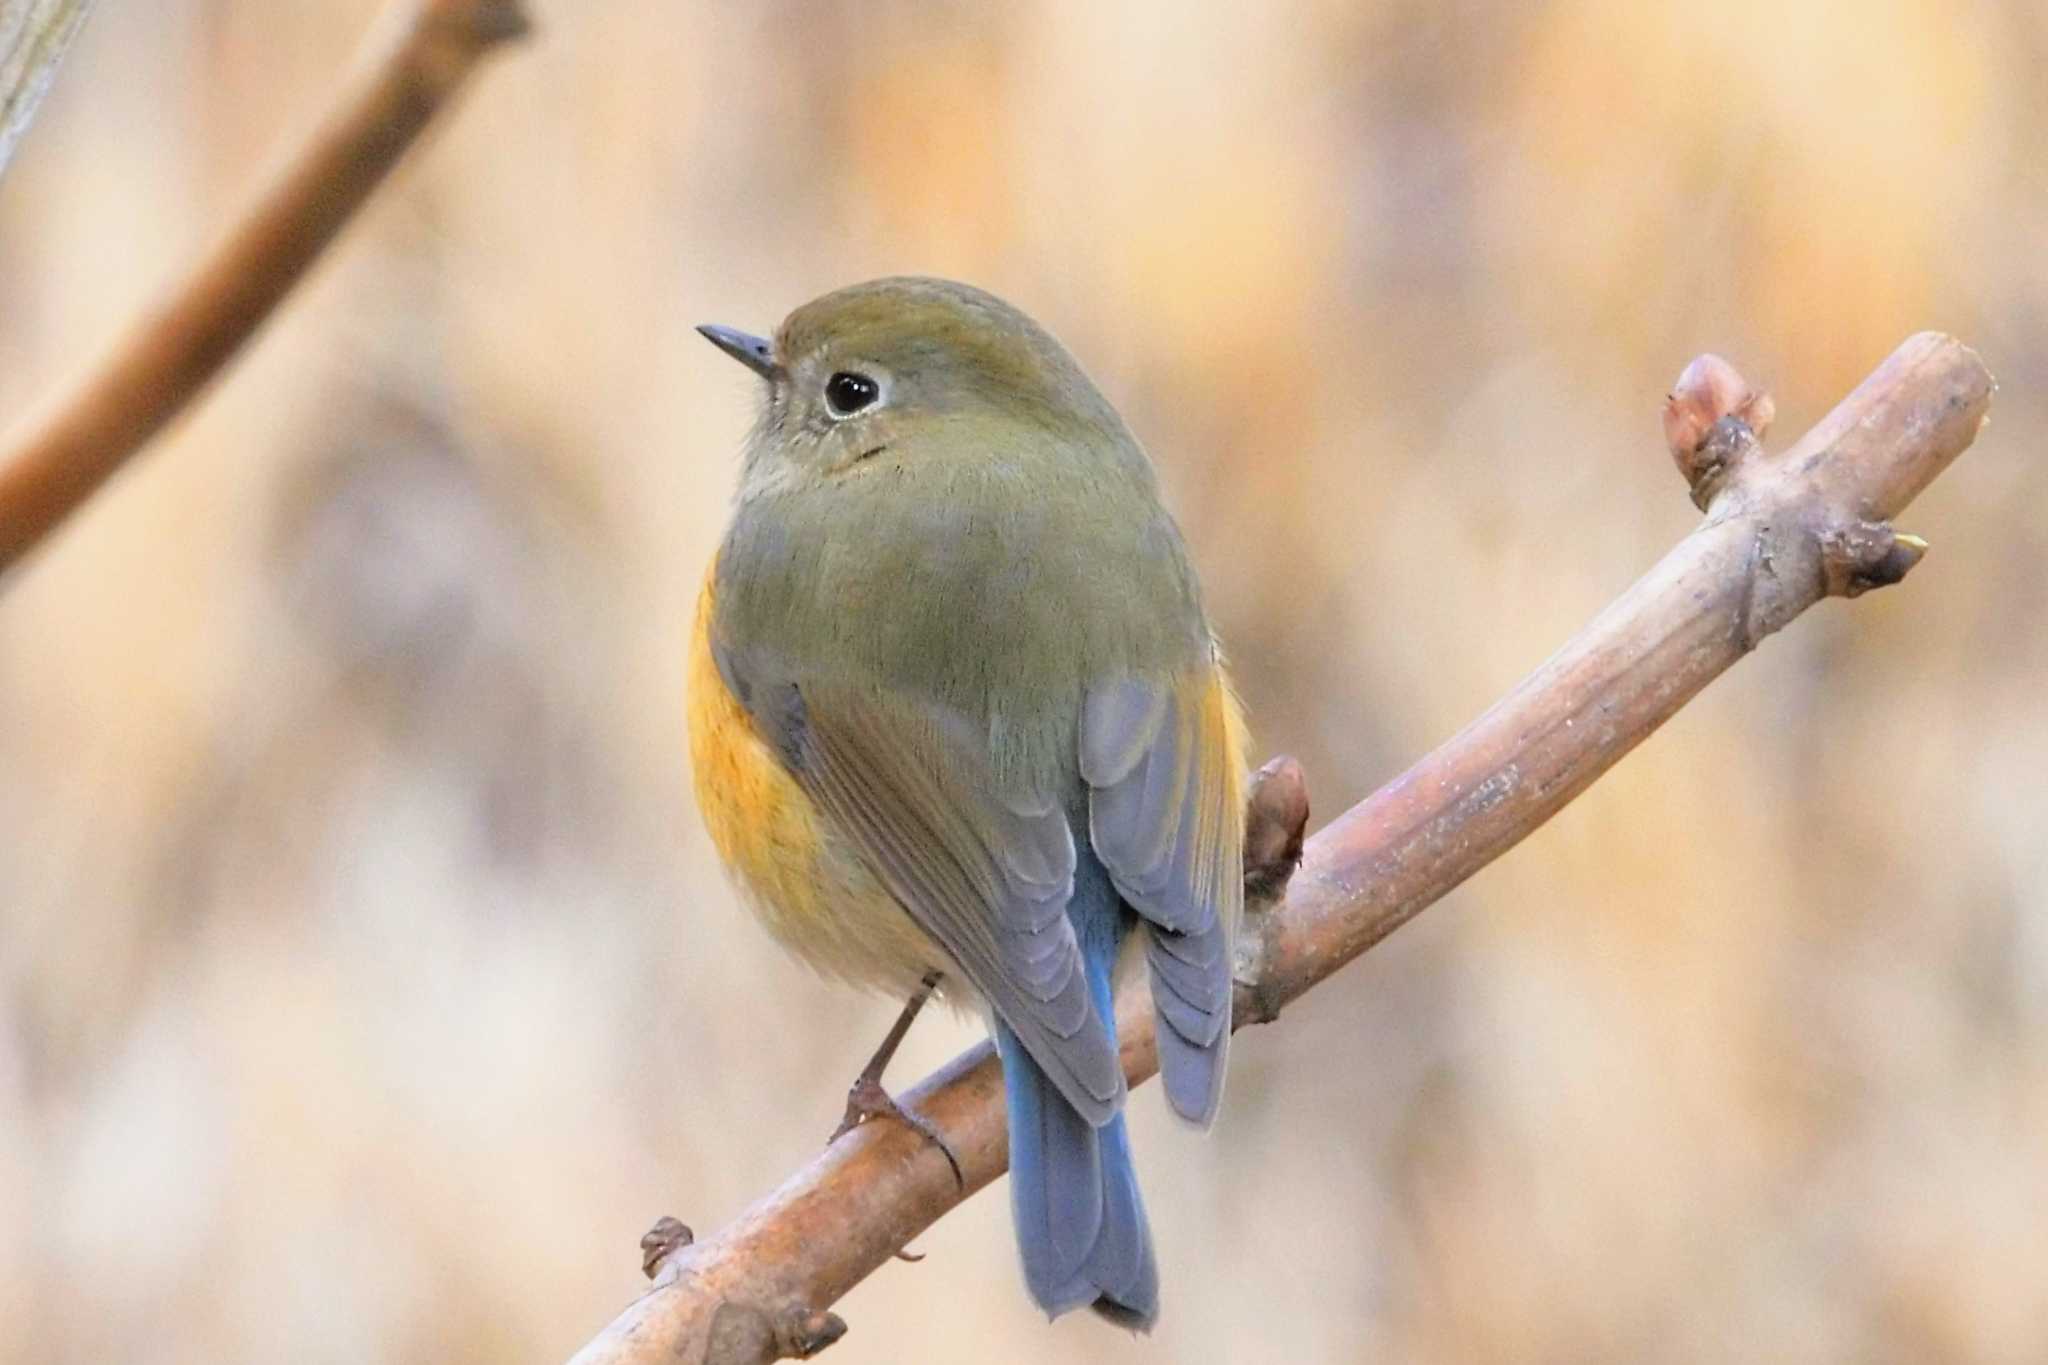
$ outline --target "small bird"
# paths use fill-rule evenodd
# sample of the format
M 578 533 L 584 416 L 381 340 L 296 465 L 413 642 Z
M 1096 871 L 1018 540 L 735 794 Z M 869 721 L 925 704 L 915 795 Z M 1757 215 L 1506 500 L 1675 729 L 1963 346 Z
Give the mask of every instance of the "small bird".
M 791 313 L 771 341 L 717 325 L 699 331 L 763 380 L 758 422 L 746 446 L 732 521 L 700 595 L 689 675 L 689 725 L 696 792 L 714 843 L 773 937 L 822 973 L 908 1001 L 903 1017 L 849 1094 L 847 1125 L 887 1113 L 937 1137 L 879 1085 L 895 1043 L 933 989 L 989 1018 L 1005 1076 L 1014 1223 L 1028 1288 L 1050 1317 L 1085 1305 L 1130 1328 L 1149 1329 L 1159 1312 L 1156 1264 L 1127 1139 L 1111 990 L 1121 958 L 1148 966 L 1165 1096 L 1175 1114 L 1206 1128 L 1220 1105 L 1231 1026 L 1233 941 L 1241 914 L 1245 781 L 1243 724 L 1180 532 L 1162 504 L 1151 464 L 1119 416 L 1060 343 L 1011 305 L 966 284 L 892 277 L 831 292 Z

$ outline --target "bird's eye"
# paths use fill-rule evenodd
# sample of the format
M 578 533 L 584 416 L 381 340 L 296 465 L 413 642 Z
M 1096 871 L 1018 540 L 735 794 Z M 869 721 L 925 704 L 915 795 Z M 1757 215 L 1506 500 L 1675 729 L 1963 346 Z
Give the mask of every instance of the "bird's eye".
M 880 396 L 879 385 L 869 376 L 854 372 L 840 371 L 831 375 L 825 387 L 825 396 L 828 409 L 835 418 L 848 417 L 874 404 Z

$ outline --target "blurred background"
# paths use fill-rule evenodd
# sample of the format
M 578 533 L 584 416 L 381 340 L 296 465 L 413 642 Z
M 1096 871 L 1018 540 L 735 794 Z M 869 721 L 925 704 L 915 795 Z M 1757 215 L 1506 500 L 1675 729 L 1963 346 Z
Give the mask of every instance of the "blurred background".
M 0 641 L 0 1360 L 554 1361 L 578 1347 L 640 1288 L 636 1238 L 662 1212 L 709 1231 L 815 1153 L 894 1006 L 818 983 L 751 925 L 716 869 L 689 795 L 681 698 L 687 614 L 723 521 L 754 382 L 691 331 L 707 319 L 763 330 L 815 293 L 886 272 L 949 274 L 1006 295 L 1067 340 L 1149 445 L 1199 561 L 1256 726 L 1258 751 L 1300 755 L 1322 817 L 1356 800 L 1483 709 L 1684 534 L 1696 517 L 1661 445 L 1658 403 L 1688 357 L 1714 348 L 1778 398 L 1780 441 L 1800 433 L 1911 331 L 1941 327 L 1979 346 L 2003 384 L 1994 427 L 1905 520 L 1934 550 L 1903 588 L 1818 609 L 1743 665 L 1533 839 L 1240 1048 L 1223 1121 L 1201 1141 L 1136 1096 L 1136 1142 L 1163 1259 L 1166 1316 L 1150 1340 L 1034 1313 L 1020 1284 L 1001 1190 L 979 1197 L 848 1297 L 836 1360 L 2023 1361 L 2048 1350 L 2048 634 L 2048 466 L 2036 458 L 2048 369 L 2048 13 L 2029 3 L 1444 4 L 1378 0 L 1247 7 L 534 1 L 537 39 L 498 63 L 194 415 L 3 587 Z M 76 374 L 219 229 L 336 82 L 375 5 L 102 0 L 0 191 L 0 414 L 21 415 Z M 921 1022 L 892 1078 L 906 1081 L 974 1039 L 976 1024 Z

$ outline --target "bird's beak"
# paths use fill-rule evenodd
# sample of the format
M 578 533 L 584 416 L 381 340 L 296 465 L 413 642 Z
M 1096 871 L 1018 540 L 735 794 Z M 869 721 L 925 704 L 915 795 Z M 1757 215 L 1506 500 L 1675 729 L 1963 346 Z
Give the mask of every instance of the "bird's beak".
M 781 368 L 774 358 L 772 343 L 766 339 L 726 326 L 707 324 L 696 328 L 704 337 L 726 354 L 752 370 L 763 378 L 772 382 L 780 376 Z

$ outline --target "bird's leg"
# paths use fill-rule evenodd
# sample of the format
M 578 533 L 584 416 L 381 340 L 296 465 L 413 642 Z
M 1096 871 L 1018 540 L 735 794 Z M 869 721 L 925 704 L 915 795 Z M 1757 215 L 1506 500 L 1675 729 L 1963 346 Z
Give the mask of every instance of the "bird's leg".
M 959 1161 L 944 1138 L 929 1121 L 904 1109 L 882 1086 L 882 1076 L 918 1014 L 930 998 L 940 979 L 940 972 L 927 973 L 876 1050 L 849 1089 L 843 1120 L 828 1140 L 827 1146 L 868 1119 L 879 1117 L 892 1117 L 923 1136 L 946 1157 L 958 1186 L 964 1190 L 964 1176 Z

